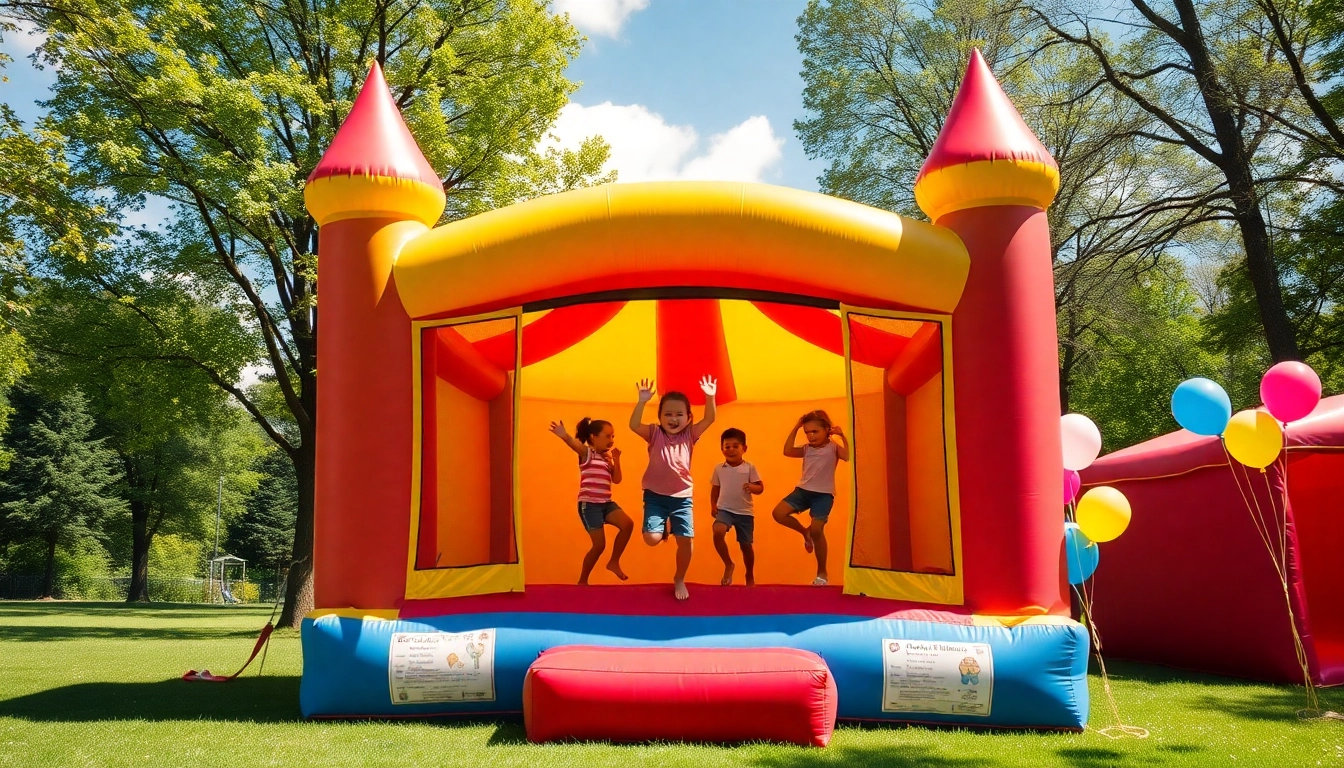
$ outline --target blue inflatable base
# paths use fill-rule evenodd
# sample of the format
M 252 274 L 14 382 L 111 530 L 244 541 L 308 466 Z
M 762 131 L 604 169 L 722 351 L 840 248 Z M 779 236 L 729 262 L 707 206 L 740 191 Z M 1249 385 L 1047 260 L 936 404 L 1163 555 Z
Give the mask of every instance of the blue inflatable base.
M 716 647 L 792 647 L 818 653 L 831 669 L 838 687 L 838 719 L 1002 727 L 1083 729 L 1089 709 L 1086 673 L 1089 643 L 1085 629 L 1077 624 L 1027 624 L 1010 627 L 825 615 L 714 616 L 703 617 L 631 616 L 552 613 L 473 613 L 408 620 L 357 619 L 330 615 L 304 621 L 302 628 L 303 666 L 300 699 L 304 717 L 419 717 L 522 712 L 522 686 L 526 671 L 542 650 L 561 645 Z M 884 640 L 926 642 L 988 643 L 992 657 L 992 695 L 989 715 L 884 711 Z M 393 704 L 389 682 L 389 646 L 394 633 L 483 631 L 495 630 L 495 700 L 422 704 Z

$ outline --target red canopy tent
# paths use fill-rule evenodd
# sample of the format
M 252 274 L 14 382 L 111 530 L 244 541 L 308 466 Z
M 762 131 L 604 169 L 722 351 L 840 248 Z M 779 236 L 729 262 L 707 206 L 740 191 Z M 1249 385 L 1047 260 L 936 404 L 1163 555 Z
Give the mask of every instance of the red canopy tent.
M 1178 431 L 1103 457 L 1082 474 L 1084 487 L 1107 485 L 1119 488 L 1131 502 L 1134 516 L 1124 536 L 1106 544 L 1095 580 L 1094 613 L 1106 655 L 1276 682 L 1303 682 L 1303 673 L 1296 655 L 1283 587 L 1255 519 L 1265 520 L 1270 545 L 1283 554 L 1290 600 L 1312 681 L 1320 686 L 1344 684 L 1344 493 L 1344 395 L 1324 398 L 1310 416 L 1288 425 L 1286 454 L 1263 473 L 1229 460 L 1220 439 Z

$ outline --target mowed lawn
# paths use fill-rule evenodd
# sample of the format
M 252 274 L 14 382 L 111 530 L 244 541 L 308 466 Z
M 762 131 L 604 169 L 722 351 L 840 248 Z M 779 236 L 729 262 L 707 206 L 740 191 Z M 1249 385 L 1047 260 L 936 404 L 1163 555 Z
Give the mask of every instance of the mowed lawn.
M 1132 664 L 1110 663 L 1113 688 L 1126 722 L 1150 729 L 1148 740 L 1112 740 L 1093 732 L 1077 734 L 1008 733 L 916 728 L 838 728 L 831 746 L 823 750 L 756 744 L 727 747 L 696 745 L 527 744 L 521 722 L 304 722 L 298 716 L 300 649 L 296 632 L 276 633 L 263 674 L 223 684 L 185 683 L 177 678 L 189 668 L 231 673 L 245 657 L 270 611 L 262 607 L 162 606 L 129 608 L 114 604 L 0 603 L 0 766 L 308 766 L 516 766 L 526 768 L 619 766 L 753 766 L 759 768 L 819 768 L 861 766 L 1267 766 L 1344 765 L 1344 722 L 1300 722 L 1295 715 L 1303 700 L 1301 689 L 1259 685 Z M 1093 676 L 1093 727 L 1110 725 L 1099 678 Z M 1344 694 L 1325 690 L 1323 704 L 1344 712 Z

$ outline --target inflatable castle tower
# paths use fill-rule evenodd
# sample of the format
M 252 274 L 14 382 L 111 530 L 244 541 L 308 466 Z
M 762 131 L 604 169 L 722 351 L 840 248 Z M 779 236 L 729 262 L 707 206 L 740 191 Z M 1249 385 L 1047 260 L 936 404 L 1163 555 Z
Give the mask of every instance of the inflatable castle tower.
M 1069 618 L 1062 562 L 1061 457 L 1053 280 L 1046 210 L 1060 185 L 1057 164 L 1014 109 L 977 50 L 914 191 L 927 223 L 812 193 L 736 182 L 615 184 L 545 197 L 435 228 L 445 208 L 444 186 L 409 132 L 376 65 L 305 189 L 307 207 L 320 226 L 319 275 L 321 290 L 314 567 L 317 610 L 304 623 L 303 710 L 309 716 L 431 715 L 529 710 L 529 724 L 544 715 L 538 690 L 570 704 L 604 687 L 578 684 L 579 693 L 546 689 L 539 659 L 573 646 L 679 649 L 677 672 L 694 678 L 698 658 L 721 666 L 729 649 L 804 651 L 817 656 L 838 694 L 838 708 L 822 718 L 1079 729 L 1087 722 L 1087 632 Z M 588 547 L 570 508 L 537 544 L 530 494 L 543 493 L 529 443 L 547 427 L 529 417 L 529 366 L 541 366 L 524 345 L 556 330 L 570 305 L 610 303 L 610 330 L 640 303 L 683 301 L 755 304 L 768 316 L 782 305 L 799 321 L 785 330 L 834 354 L 836 370 L 858 359 L 856 306 L 888 320 L 892 357 L 878 360 L 892 386 L 874 395 L 874 416 L 859 415 L 860 377 L 850 373 L 847 424 L 855 435 L 854 491 L 840 490 L 830 526 L 832 585 L 786 579 L 749 588 L 692 585 L 692 599 L 678 604 L 664 583 L 578 587 L 540 577 L 550 543 L 575 538 Z M 881 456 L 880 484 L 893 512 L 881 521 L 881 544 L 921 538 L 913 507 L 936 502 L 945 564 L 927 567 L 861 562 L 854 509 L 865 502 L 861 476 Z M 454 434 L 438 425 L 452 412 L 455 423 L 479 425 L 479 448 L 453 464 L 434 463 Z M 896 454 L 927 450 L 894 431 L 931 423 L 933 474 L 919 477 Z M 931 338 L 932 366 L 904 391 L 898 387 L 920 342 Z M 442 563 L 457 531 L 484 541 L 475 560 Z M 704 356 L 708 367 L 740 366 L 729 320 L 721 320 L 722 354 Z M 736 404 L 720 409 L 739 419 L 751 419 L 748 385 L 739 381 Z M 929 648 L 930 678 L 909 671 L 911 648 Z M 434 472 L 479 460 L 479 467 L 441 485 Z M 923 482 L 937 493 L 898 503 L 893 493 Z M 633 395 L 628 403 L 603 405 L 621 432 Z M 642 547 L 637 534 L 626 561 L 667 553 Z M 777 533 L 761 501 L 757 537 Z M 770 505 L 786 492 L 789 480 L 770 478 Z M 640 455 L 633 437 L 621 436 L 628 462 Z M 695 558 L 710 558 L 706 521 Z M 594 661 L 593 679 L 623 671 Z M 600 329 L 569 345 L 605 343 Z M 777 450 L 771 433 L 752 456 Z M 446 659 L 415 667 L 412 645 L 428 659 Z M 718 445 L 706 439 L 696 454 L 718 454 Z M 925 692 L 916 678 L 941 681 Z M 544 451 L 563 450 L 548 434 Z M 643 658 L 628 673 L 649 673 Z

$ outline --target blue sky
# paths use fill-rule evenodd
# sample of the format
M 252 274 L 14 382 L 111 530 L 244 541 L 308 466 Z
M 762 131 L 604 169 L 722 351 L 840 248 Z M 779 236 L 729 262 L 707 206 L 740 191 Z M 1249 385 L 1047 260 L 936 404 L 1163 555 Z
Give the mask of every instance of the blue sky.
M 813 190 L 824 164 L 807 160 L 793 132 L 791 123 L 802 115 L 800 60 L 793 37 L 805 0 L 554 0 L 557 12 L 570 12 L 572 21 L 589 40 L 569 71 L 570 78 L 584 83 L 555 125 L 556 141 L 569 147 L 598 132 L 612 145 L 612 165 L 622 181 L 704 178 L 761 181 Z M 38 40 L 21 32 L 7 35 L 0 49 L 15 60 L 3 71 L 8 81 L 0 85 L 0 101 L 9 103 L 28 122 L 39 114 L 34 102 L 45 97 L 54 73 L 34 70 L 25 59 Z
M 557 10 L 570 12 L 572 21 L 589 39 L 584 51 L 570 69 L 570 77 L 584 83 L 556 126 L 564 144 L 580 140 L 580 134 L 601 133 L 613 146 L 613 161 L 623 180 L 632 181 L 648 178 L 725 178 L 762 181 L 813 190 L 824 164 L 806 159 L 791 123 L 802 115 L 801 59 L 795 44 L 796 21 L 807 0 L 556 0 Z

